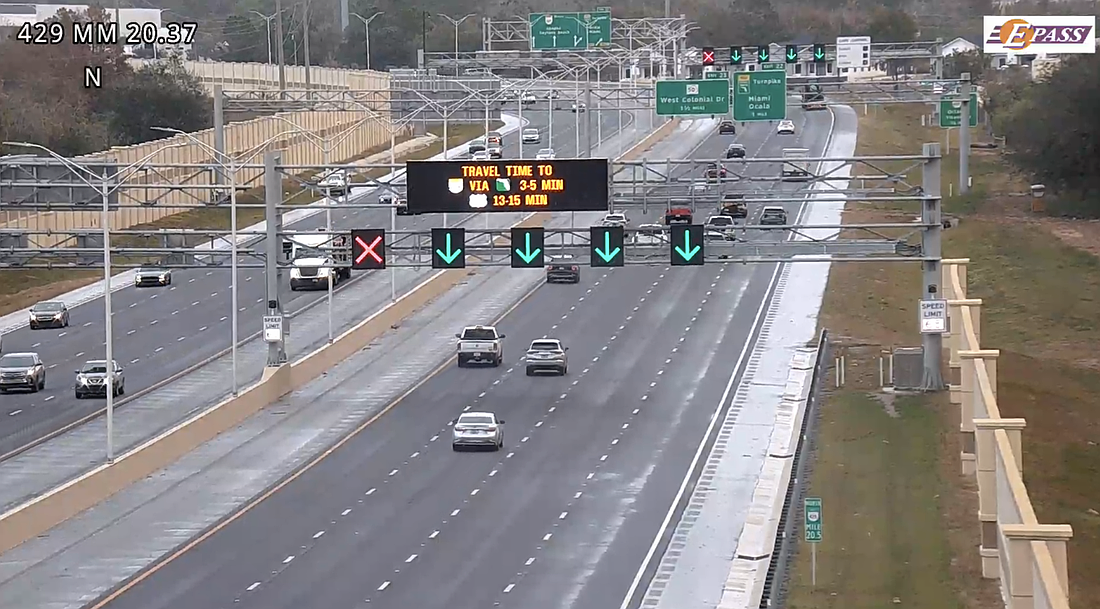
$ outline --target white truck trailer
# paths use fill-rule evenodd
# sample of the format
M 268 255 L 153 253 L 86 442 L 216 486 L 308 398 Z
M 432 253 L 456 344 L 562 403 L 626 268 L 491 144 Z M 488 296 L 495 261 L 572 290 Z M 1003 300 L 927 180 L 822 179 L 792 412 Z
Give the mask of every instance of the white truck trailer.
M 782 157 L 784 161 L 781 173 L 781 179 L 784 181 L 809 181 L 812 177 L 809 167 L 809 161 L 805 160 L 809 157 L 809 149 L 803 148 L 784 148 L 782 151 Z

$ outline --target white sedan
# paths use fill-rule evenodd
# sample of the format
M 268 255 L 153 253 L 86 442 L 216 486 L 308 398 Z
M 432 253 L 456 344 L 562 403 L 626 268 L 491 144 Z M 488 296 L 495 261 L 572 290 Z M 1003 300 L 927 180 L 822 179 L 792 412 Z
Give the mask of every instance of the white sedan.
M 523 130 L 522 135 L 522 143 L 540 143 L 541 139 L 540 133 L 538 129 L 534 128 L 528 128 Z
M 480 150 L 475 152 L 474 152 L 471 158 L 475 161 L 486 161 L 490 160 L 490 156 L 488 151 L 484 150 Z
M 545 160 L 556 159 L 555 151 L 551 148 L 545 148 L 539 150 L 536 155 L 536 160 Z
M 792 120 L 782 120 L 778 123 L 777 130 L 777 134 L 782 135 L 795 135 L 795 126 Z

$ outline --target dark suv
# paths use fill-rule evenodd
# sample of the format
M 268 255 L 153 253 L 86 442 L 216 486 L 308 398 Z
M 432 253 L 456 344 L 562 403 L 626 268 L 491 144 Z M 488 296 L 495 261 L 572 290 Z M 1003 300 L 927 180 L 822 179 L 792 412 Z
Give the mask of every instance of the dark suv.
M 732 135 L 736 134 L 736 129 L 733 121 L 727 120 L 723 120 L 719 125 L 718 131 L 720 135 Z
M 58 301 L 44 301 L 36 304 L 32 307 L 30 313 L 29 326 L 31 330 L 36 330 L 42 328 L 65 328 L 69 326 L 69 312 L 64 302 Z
M 561 257 L 553 259 L 547 267 L 546 274 L 546 283 L 553 283 L 562 282 L 565 283 L 580 283 L 580 268 L 576 261 L 571 258 Z

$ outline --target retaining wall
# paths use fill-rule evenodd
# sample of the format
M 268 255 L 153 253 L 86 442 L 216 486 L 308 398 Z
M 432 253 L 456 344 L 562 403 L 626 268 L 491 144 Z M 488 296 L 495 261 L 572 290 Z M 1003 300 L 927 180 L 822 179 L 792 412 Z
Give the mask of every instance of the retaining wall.
M 1069 524 L 1043 524 L 1038 521 L 1024 481 L 1022 462 L 1022 434 L 1027 422 L 1021 418 L 1002 418 L 997 399 L 997 349 L 984 349 L 981 343 L 981 299 L 968 298 L 967 267 L 970 259 L 944 259 L 942 263 L 942 283 L 949 310 L 949 333 L 944 336 L 944 347 L 949 355 L 951 402 L 960 406 L 961 463 L 964 475 L 976 476 L 979 489 L 979 522 L 981 533 L 980 553 L 984 578 L 998 579 L 1007 609 L 1069 609 L 1067 544 L 1073 533 Z

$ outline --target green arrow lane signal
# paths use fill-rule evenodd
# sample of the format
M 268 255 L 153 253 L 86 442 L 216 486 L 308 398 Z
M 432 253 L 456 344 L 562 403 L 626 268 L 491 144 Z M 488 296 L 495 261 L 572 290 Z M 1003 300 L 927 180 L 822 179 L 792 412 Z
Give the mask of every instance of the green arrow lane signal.
M 465 241 L 465 228 L 432 228 L 431 232 L 432 252 L 432 268 L 465 268 L 466 261 L 462 251 Z
M 785 58 L 787 63 L 796 63 L 798 59 L 798 47 L 795 45 L 787 45 Z
M 731 65 L 742 65 L 742 50 L 740 46 L 731 46 L 730 49 Z
M 813 44 L 813 58 L 815 62 L 824 62 L 826 58 L 826 50 L 824 44 Z
M 757 46 L 757 58 L 759 63 L 765 63 L 769 61 L 770 55 L 769 46 Z
M 689 266 L 704 265 L 704 256 L 703 225 L 673 225 L 670 230 L 671 265 L 676 266 Z
M 511 228 L 511 268 L 535 268 L 544 266 L 544 228 Z
M 624 253 L 623 249 L 624 239 L 624 228 L 620 226 L 613 226 L 609 227 L 590 227 L 590 267 L 617 267 L 624 266 Z

